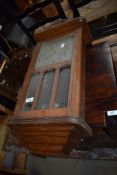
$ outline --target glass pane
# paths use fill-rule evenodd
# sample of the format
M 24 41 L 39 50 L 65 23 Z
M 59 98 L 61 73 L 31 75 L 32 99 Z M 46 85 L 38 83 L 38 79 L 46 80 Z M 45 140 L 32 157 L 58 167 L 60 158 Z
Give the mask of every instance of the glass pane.
M 68 103 L 68 98 L 69 88 L 70 74 L 70 67 L 66 67 L 66 68 L 61 69 L 59 77 L 58 85 L 57 90 L 57 92 L 55 104 L 55 108 L 66 107 Z
M 41 85 L 41 89 L 39 95 L 39 96 L 36 107 L 38 109 L 47 109 L 49 106 L 51 95 L 52 88 L 53 84 L 53 81 L 55 72 L 53 71 L 47 71 L 49 72 L 45 72 L 44 75 L 43 80 Z
M 32 76 L 28 87 L 26 95 L 25 100 L 23 107 L 23 110 L 26 111 L 31 109 L 32 104 L 34 100 L 34 96 L 36 87 L 36 83 L 38 79 L 39 75 L 39 74 Z
M 73 42 L 73 38 L 74 40 L 73 34 L 69 34 L 69 35 L 62 37 L 52 40 L 47 41 L 43 43 L 42 44 L 36 63 L 35 68 L 39 68 L 39 67 L 48 65 L 67 60 L 70 60 L 72 58 Z

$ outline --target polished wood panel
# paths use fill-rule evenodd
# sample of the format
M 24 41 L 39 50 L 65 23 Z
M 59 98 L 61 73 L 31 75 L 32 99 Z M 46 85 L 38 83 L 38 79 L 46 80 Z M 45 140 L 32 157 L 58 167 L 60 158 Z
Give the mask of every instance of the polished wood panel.
M 109 43 L 107 42 L 103 43 L 101 43 L 94 46 L 89 46 L 87 49 L 86 69 L 86 114 L 86 119 L 89 124 L 93 126 L 98 126 L 102 127 L 106 126 L 105 119 L 105 111 L 117 109 L 117 87 L 115 74 L 113 65 L 111 53 Z

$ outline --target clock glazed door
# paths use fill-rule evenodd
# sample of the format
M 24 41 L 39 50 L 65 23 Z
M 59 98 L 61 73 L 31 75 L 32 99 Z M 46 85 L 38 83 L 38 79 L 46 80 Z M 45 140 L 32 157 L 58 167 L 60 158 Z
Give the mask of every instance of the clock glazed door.
M 39 53 L 38 51 L 37 57 L 35 60 L 34 67 L 31 73 L 30 77 L 31 77 L 27 85 L 26 92 L 23 103 L 20 107 L 21 113 L 27 115 L 28 115 L 29 110 L 31 112 L 39 111 L 38 112 L 39 117 L 43 112 L 44 110 L 44 114 L 48 113 L 48 109 L 49 110 L 53 111 L 54 115 L 60 112 L 61 110 L 61 113 L 66 114 L 68 105 L 69 89 L 70 85 L 71 67 L 72 60 L 74 47 L 74 33 L 68 33 L 70 34 L 53 39 L 42 42 L 38 48 Z
M 34 68 L 33 74 L 32 76 L 28 87 L 26 96 L 25 101 L 23 107 L 23 111 L 32 110 L 36 110 L 55 109 L 67 107 L 68 101 L 69 87 L 71 63 L 72 56 L 73 50 L 73 42 L 74 38 L 73 34 L 69 34 L 69 35 L 55 39 L 43 42 L 41 45 L 39 54 L 36 61 Z
M 83 126 L 83 128 L 88 128 L 85 130 L 90 130 L 84 119 L 84 55 L 86 40 L 85 35 L 83 35 L 83 28 L 79 27 L 62 34 L 62 33 L 57 36 L 57 34 L 49 37 L 45 39 L 38 43 L 34 50 L 30 66 L 25 79 L 18 104 L 16 108 L 14 116 L 19 119 L 41 119 L 45 122 L 51 121 L 56 122 L 62 121 L 67 122 L 72 122 Z

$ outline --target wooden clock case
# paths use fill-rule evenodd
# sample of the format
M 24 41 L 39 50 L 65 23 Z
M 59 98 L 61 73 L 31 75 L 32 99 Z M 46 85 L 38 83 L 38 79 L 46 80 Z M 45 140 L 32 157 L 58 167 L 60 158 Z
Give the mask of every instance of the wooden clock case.
M 12 129 L 17 138 L 19 139 L 23 146 L 27 146 L 31 153 L 34 153 L 40 155 L 59 155 L 68 153 L 77 146 L 77 144 L 83 140 L 86 137 L 91 135 L 91 130 L 85 120 L 85 51 L 86 45 L 91 43 L 91 38 L 89 30 L 85 20 L 81 18 L 65 20 L 59 24 L 53 25 L 50 27 L 41 31 L 37 29 L 35 33 L 35 37 L 37 41 L 37 44 L 33 52 L 31 62 L 27 73 L 25 79 L 23 86 L 19 95 L 18 100 L 14 114 L 13 118 L 9 121 L 9 125 Z M 41 60 L 40 55 L 44 55 L 47 49 L 48 48 L 43 49 L 44 42 L 49 48 L 51 44 L 51 48 L 50 49 L 52 53 L 54 49 L 54 41 L 55 43 L 55 49 L 59 47 L 65 47 L 58 49 L 63 49 L 68 46 L 67 51 L 65 49 L 65 54 L 69 53 L 71 58 L 67 59 L 62 56 L 62 60 L 59 59 L 61 53 L 58 53 L 58 59 L 56 60 L 56 54 L 54 52 L 55 62 L 47 58 L 50 62 L 46 64 L 46 61 L 41 64 Z M 44 82 L 46 78 L 49 84 L 51 81 L 51 87 L 44 87 Z M 64 38 L 65 44 L 61 42 L 61 38 Z M 68 45 L 66 37 L 68 37 L 70 45 Z M 51 77 L 49 80 L 44 76 Z M 70 38 L 69 40 L 69 35 L 72 39 L 72 44 Z M 59 38 L 60 45 L 57 43 L 58 41 Z M 63 51 L 59 50 L 61 51 L 64 56 Z M 59 99 L 57 103 L 57 98 Z

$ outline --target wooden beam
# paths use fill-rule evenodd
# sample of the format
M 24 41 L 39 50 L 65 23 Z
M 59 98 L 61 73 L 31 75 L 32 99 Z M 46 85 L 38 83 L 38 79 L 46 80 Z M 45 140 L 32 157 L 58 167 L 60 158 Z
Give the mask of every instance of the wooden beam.
M 16 95 L 7 91 L 7 88 L 5 91 L 1 86 L 0 89 L 0 95 L 2 95 L 11 100 L 15 102 L 16 102 Z
M 6 107 L 1 104 L 0 105 L 0 112 L 2 112 L 8 114 L 13 114 L 13 111 L 12 111 Z

